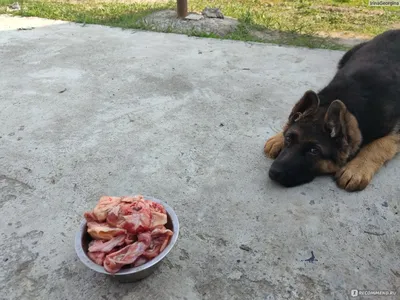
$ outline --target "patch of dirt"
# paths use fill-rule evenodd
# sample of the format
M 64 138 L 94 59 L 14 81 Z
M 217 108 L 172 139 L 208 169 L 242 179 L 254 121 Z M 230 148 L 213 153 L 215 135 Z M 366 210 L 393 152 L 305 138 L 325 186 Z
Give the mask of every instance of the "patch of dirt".
M 166 32 L 184 33 L 185 34 L 192 32 L 199 32 L 209 34 L 214 34 L 222 37 L 234 31 L 239 23 L 238 21 L 232 18 L 226 17 L 224 19 L 216 18 L 203 18 L 200 20 L 190 20 L 178 18 L 175 10 L 164 10 L 162 11 L 158 11 L 147 16 L 146 16 L 142 22 L 154 30 Z M 189 12 L 195 14 L 197 13 Z
M 391 29 L 400 29 L 400 22 L 398 23 L 396 23 L 391 26 Z
M 344 33 L 338 33 L 318 32 L 317 37 L 323 38 L 327 39 L 327 41 L 347 47 L 352 47 L 362 42 L 369 40 L 371 37 L 364 35 L 365 36 L 359 35 L 352 35 Z M 295 38 L 295 34 L 285 33 L 277 31 L 267 30 L 250 30 L 250 34 L 261 41 L 266 42 L 278 41 L 281 40 L 283 44 L 288 40 Z
M 250 33 L 253 36 L 263 41 L 268 41 L 275 40 L 281 38 L 282 34 L 276 31 L 268 30 L 263 31 L 257 30 L 251 30 Z
M 368 35 L 355 34 L 336 32 L 317 32 L 318 36 L 325 38 L 328 38 L 337 43 L 341 44 L 345 46 L 354 46 L 362 42 L 364 42 L 371 39 L 372 37 Z
M 348 39 L 367 40 L 373 37 L 372 36 L 364 34 L 358 34 L 343 32 L 331 32 L 319 31 L 321 32 L 317 32 L 317 35 L 321 37 L 326 37 L 342 39 Z
M 379 9 L 373 10 L 365 9 L 361 9 L 358 7 L 341 7 L 325 5 L 314 5 L 316 6 L 311 6 L 312 9 L 316 9 L 328 11 L 333 12 L 352 13 L 355 14 L 376 15 L 383 15 L 386 13 L 382 10 L 377 10 Z

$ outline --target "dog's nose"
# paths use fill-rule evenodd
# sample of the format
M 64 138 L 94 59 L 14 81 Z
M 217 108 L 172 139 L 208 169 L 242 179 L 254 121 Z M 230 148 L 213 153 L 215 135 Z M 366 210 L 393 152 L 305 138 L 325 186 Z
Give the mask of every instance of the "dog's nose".
M 284 175 L 284 172 L 280 170 L 277 168 L 271 167 L 269 171 L 269 175 L 270 179 L 277 181 L 280 181 Z

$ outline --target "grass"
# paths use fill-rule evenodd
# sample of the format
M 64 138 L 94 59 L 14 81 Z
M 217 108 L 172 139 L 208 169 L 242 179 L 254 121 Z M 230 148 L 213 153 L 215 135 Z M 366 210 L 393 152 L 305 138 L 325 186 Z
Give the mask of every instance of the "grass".
M 370 7 L 367 0 L 294 0 L 290 1 L 270 0 L 188 0 L 190 11 L 201 12 L 206 6 L 213 7 L 219 7 L 225 15 L 239 19 L 240 23 L 236 31 L 222 38 L 249 41 L 265 41 L 283 44 L 316 48 L 343 49 L 349 48 L 325 36 L 351 36 L 369 38 L 384 31 L 395 27 L 400 28 L 400 7 Z M 71 21 L 90 24 L 100 24 L 125 28 L 158 30 L 141 21 L 143 17 L 155 11 L 167 9 L 175 9 L 177 1 L 171 1 L 167 3 L 134 3 L 130 4 L 105 0 L 107 2 L 95 2 L 90 0 L 73 3 L 66 0 L 53 1 L 49 0 L 26 0 L 21 3 L 22 10 L 13 14 L 24 16 L 33 16 Z M 5 13 L 7 5 L 13 2 L 12 0 L 0 0 L 0 13 Z M 189 35 L 218 38 L 219 36 L 202 32 L 190 32 Z
M 192 1 L 191 8 L 199 11 L 204 7 L 212 3 L 221 8 L 225 14 L 236 18 L 246 18 L 254 25 L 274 30 L 286 32 L 293 32 L 301 34 L 314 34 L 318 32 L 345 32 L 360 35 L 360 34 L 369 36 L 377 34 L 389 28 L 400 21 L 400 8 L 373 8 L 368 6 L 368 1 L 352 0 L 338 0 L 334 1 L 320 0 L 313 0 L 309 1 L 305 0 L 284 1 L 272 0 L 267 1 L 261 0 L 221 0 L 215 1 L 198 0 Z
M 74 3 L 50 1 L 43 1 L 29 0 L 23 2 L 21 6 L 21 11 L 13 14 L 29 17 L 32 16 L 53 19 L 72 21 L 80 23 L 95 24 L 99 24 L 124 28 L 132 28 L 139 29 L 144 27 L 140 21 L 145 16 L 155 11 L 172 8 L 174 6 L 170 3 L 164 4 L 136 3 L 130 4 L 106 2 L 92 2 Z M 0 4 L 9 2 L 9 0 L 0 0 Z M 3 7 L 3 12 L 6 10 Z

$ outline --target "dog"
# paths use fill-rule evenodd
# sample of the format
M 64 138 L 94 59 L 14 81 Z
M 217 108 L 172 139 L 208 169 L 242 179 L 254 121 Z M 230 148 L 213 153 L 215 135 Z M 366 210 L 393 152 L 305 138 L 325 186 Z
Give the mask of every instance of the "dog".
M 332 175 L 339 187 L 350 192 L 364 190 L 382 166 L 393 158 L 400 150 L 400 30 L 388 30 L 363 43 L 358 44 L 346 52 L 338 62 L 335 75 L 325 87 L 317 92 L 310 90 L 306 91 L 293 107 L 285 124 L 280 132 L 266 141 L 264 151 L 267 156 L 274 160 L 269 170 L 269 178 L 285 187 L 292 187 L 311 182 L 319 175 Z

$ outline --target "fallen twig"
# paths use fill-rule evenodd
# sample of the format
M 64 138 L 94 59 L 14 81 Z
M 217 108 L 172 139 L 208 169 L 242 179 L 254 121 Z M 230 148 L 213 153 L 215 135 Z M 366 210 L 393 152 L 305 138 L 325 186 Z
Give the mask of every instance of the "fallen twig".
M 381 233 L 366 231 L 364 231 L 364 233 L 372 235 L 379 236 L 385 235 L 385 233 Z

